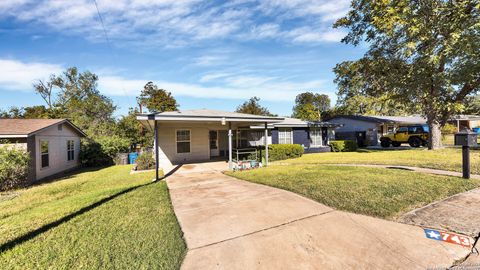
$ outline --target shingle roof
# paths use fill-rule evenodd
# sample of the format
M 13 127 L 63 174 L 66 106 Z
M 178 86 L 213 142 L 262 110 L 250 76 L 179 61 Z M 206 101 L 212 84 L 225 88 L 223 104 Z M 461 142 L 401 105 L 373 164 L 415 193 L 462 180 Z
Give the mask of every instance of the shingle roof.
M 86 135 L 66 119 L 0 119 L 0 137 L 3 135 L 11 135 L 28 136 L 41 130 L 49 127 L 53 125 L 63 123 L 67 123 L 77 130 L 81 135 Z
M 274 117 L 257 115 L 240 113 L 223 111 L 219 110 L 203 109 L 199 109 L 195 110 L 190 110 L 174 111 L 164 112 L 152 114 L 145 114 L 137 116 L 137 119 L 142 120 L 147 120 L 144 118 L 155 116 L 155 120 L 183 120 L 187 119 L 192 120 L 196 119 L 200 120 L 207 119 L 220 119 L 225 118 L 228 120 L 234 120 L 236 119 L 266 121 L 281 121 L 285 118 L 281 117 Z

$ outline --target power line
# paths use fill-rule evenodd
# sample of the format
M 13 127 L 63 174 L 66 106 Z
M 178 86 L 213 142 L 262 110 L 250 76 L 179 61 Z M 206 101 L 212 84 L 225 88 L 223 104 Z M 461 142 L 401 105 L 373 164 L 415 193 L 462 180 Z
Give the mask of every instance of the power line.
M 98 17 L 101 23 L 103 30 L 105 38 L 110 49 L 111 51 L 112 49 L 111 43 L 106 30 L 103 19 L 99 10 L 98 5 L 96 0 L 93 0 L 94 3 L 97 11 Z

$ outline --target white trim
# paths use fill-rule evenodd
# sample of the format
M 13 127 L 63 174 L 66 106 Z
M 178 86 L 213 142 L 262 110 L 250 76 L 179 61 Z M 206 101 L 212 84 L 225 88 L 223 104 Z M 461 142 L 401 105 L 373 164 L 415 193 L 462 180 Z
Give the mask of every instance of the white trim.
M 175 153 L 178 154 L 189 154 L 191 153 L 192 143 L 192 133 L 191 129 L 183 128 L 178 128 L 180 129 L 175 129 Z M 189 150 L 190 151 L 186 152 L 179 153 L 177 147 L 177 143 L 180 142 L 188 142 L 186 141 L 177 141 L 177 132 L 179 131 L 189 131 L 189 138 L 188 143 L 189 141 Z
M 49 144 L 50 146 L 50 141 L 48 140 L 43 139 L 39 139 L 39 145 L 40 163 L 40 170 L 48 169 L 50 166 L 50 149 Z M 47 144 L 47 148 L 48 162 L 48 166 L 43 166 L 43 159 L 42 146 L 42 142 L 46 142 Z
M 5 138 L 26 138 L 29 136 L 27 135 L 4 135 L 0 134 L 0 139 Z

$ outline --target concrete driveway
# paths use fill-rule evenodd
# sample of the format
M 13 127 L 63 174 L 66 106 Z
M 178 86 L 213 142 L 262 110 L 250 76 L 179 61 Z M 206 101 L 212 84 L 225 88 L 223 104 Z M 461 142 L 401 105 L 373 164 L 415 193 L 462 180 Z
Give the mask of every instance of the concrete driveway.
M 175 173 L 167 178 L 174 209 L 180 223 L 189 250 L 181 269 L 421 269 L 450 266 L 457 260 L 461 260 L 471 251 L 460 246 L 427 239 L 422 228 L 334 210 L 326 206 L 290 192 L 235 179 L 220 173 L 227 167 L 224 162 L 184 165 Z

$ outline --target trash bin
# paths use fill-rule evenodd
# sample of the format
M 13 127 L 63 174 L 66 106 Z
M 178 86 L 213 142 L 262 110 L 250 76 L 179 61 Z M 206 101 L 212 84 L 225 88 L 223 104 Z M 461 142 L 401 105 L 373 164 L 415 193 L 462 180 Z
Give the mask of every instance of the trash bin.
M 128 154 L 126 153 L 118 153 L 115 160 L 115 164 L 118 165 L 124 165 L 128 164 Z
M 138 158 L 138 153 L 136 152 L 131 152 L 133 153 L 129 153 L 128 158 L 129 156 L 129 164 L 133 164 L 135 163 L 137 158 Z

